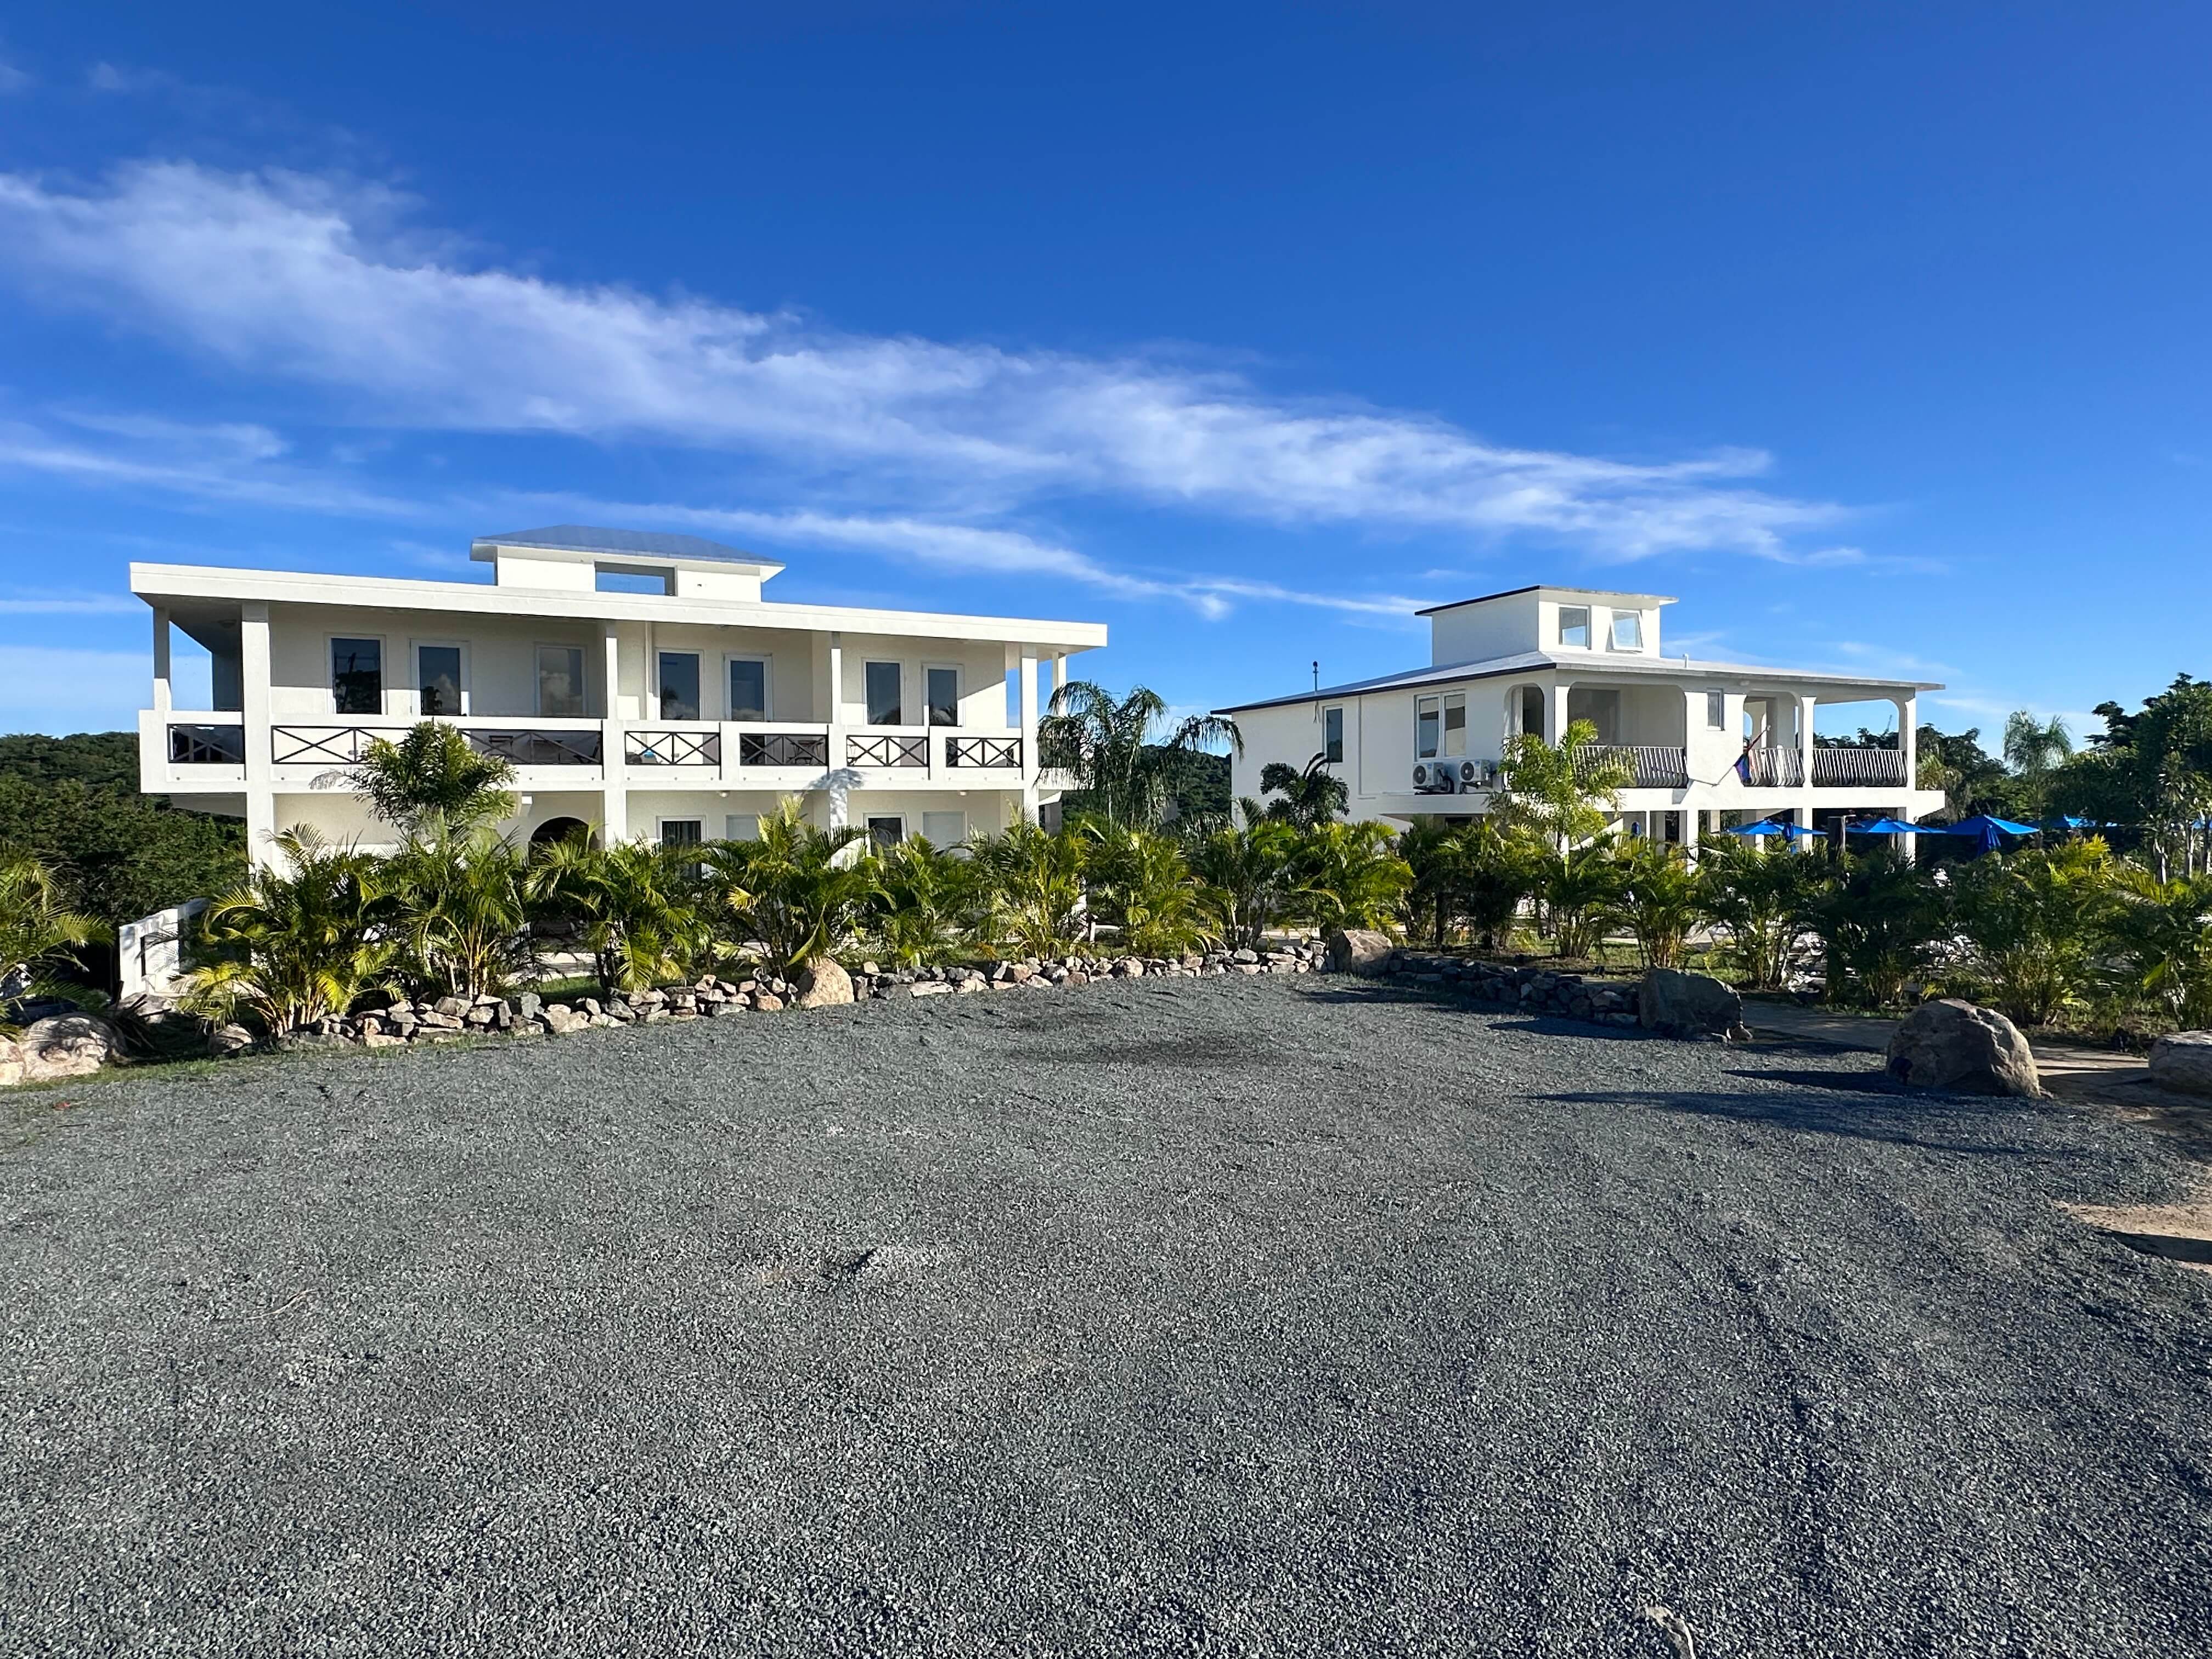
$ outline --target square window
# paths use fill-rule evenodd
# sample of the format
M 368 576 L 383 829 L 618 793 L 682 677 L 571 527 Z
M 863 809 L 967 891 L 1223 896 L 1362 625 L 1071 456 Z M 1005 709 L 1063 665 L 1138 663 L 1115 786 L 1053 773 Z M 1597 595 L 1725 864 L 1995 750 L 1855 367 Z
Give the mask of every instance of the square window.
M 866 822 L 869 838 L 878 848 L 898 845 L 904 838 L 904 820 L 900 816 L 870 816 Z
M 380 654 L 381 641 L 370 639 L 333 639 L 331 642 L 331 678 L 335 712 L 341 714 L 382 714 L 383 711 Z
M 896 662 L 869 661 L 865 665 L 865 679 L 866 724 L 872 726 L 896 726 L 902 723 L 901 690 L 901 665 Z
M 1324 728 L 1323 758 L 1328 764 L 1341 763 L 1344 759 L 1344 708 L 1332 708 L 1324 711 L 1323 720 Z
M 580 718 L 585 714 L 584 653 L 581 647 L 541 646 L 537 647 L 538 714 L 544 717 Z
M 1612 616 L 1612 648 L 1620 651 L 1640 651 L 1642 644 L 1641 638 L 1640 613 L 1633 611 L 1614 611 Z
M 659 654 L 659 719 L 695 721 L 700 719 L 701 659 L 697 653 L 663 652 Z
M 701 845 L 703 840 L 703 823 L 698 819 L 665 819 L 660 823 L 660 842 L 663 847 L 690 847 Z
M 729 719 L 734 721 L 765 721 L 768 718 L 768 665 L 764 659 L 733 659 L 729 662 Z
M 922 836 L 934 847 L 940 850 L 957 847 L 964 842 L 967 833 L 965 812 L 959 811 L 933 811 L 921 814 Z
M 459 646 L 422 646 L 417 647 L 419 712 L 423 717 L 457 716 L 463 714 L 461 650 Z
M 1417 723 L 1416 743 L 1417 759 L 1431 759 L 1437 757 L 1440 738 L 1441 719 L 1439 698 L 1431 696 L 1417 698 Z
M 754 813 L 733 813 L 726 816 L 725 839 L 734 842 L 757 842 L 760 838 L 760 815 Z
M 1466 700 L 1464 693 L 1446 694 L 1443 701 L 1443 755 L 1447 757 L 1464 757 L 1467 751 L 1467 718 Z
M 926 692 L 927 724 L 932 726 L 959 726 L 960 679 L 958 669 L 950 666 L 930 666 L 926 671 Z
M 1725 725 L 1726 702 L 1725 693 L 1712 690 L 1706 694 L 1706 722 L 1710 729 L 1723 729 Z
M 1559 643 L 1564 647 L 1587 648 L 1590 646 L 1590 611 L 1587 606 L 1562 606 L 1559 612 Z

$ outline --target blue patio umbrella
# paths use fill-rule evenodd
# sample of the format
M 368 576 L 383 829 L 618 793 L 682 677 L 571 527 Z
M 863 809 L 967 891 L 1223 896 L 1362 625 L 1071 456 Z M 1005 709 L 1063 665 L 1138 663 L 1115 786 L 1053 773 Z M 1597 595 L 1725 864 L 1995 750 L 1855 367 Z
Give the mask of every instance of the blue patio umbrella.
M 1779 835 L 1791 841 L 1811 837 L 1824 837 L 1826 832 L 1809 830 L 1793 823 L 1767 820 L 1752 824 L 1729 828 L 1726 833 L 1740 836 L 1761 837 Z
M 1887 816 L 1865 823 L 1849 826 L 1852 834 L 1890 836 L 1948 833 L 1938 828 L 1912 824 Z
M 1945 828 L 1942 833 L 1973 840 L 1978 843 L 1978 854 L 2002 848 L 2006 836 L 2021 836 L 2039 833 L 2034 827 L 1988 815 L 1977 815 Z

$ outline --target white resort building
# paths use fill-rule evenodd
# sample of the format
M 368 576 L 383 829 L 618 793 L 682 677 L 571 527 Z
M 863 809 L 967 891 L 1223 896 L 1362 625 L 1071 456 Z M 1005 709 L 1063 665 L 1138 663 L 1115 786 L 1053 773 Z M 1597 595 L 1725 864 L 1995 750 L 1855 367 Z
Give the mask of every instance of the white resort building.
M 1620 793 L 1619 818 L 1628 830 L 1689 846 L 1726 824 L 1771 818 L 1823 829 L 1844 816 L 1887 815 L 1911 822 L 1942 806 L 1942 792 L 1914 789 L 1917 694 L 1941 686 L 1662 656 L 1660 623 L 1665 596 L 1534 585 L 1431 609 L 1431 664 L 1397 674 L 1231 707 L 1245 744 L 1231 770 L 1234 793 L 1258 798 L 1261 769 L 1276 761 L 1302 770 L 1316 757 L 1349 787 L 1352 817 L 1405 822 L 1486 813 L 1508 736 L 1527 732 L 1556 744 L 1573 720 L 1589 720 L 1602 750 L 1632 768 L 1634 783 Z M 1814 743 L 1815 714 L 1820 704 L 1887 704 L 1858 714 L 1869 729 L 1897 732 L 1894 747 L 1826 746 Z
M 1039 663 L 1061 684 L 1067 655 L 1106 644 L 1104 625 L 771 602 L 760 591 L 782 566 L 698 538 L 564 526 L 477 539 L 471 555 L 493 567 L 492 582 L 441 581 L 134 563 L 131 587 L 154 611 L 154 706 L 141 716 L 142 787 L 202 811 L 244 817 L 256 858 L 268 858 L 270 831 L 300 824 L 372 848 L 393 837 L 366 815 L 346 776 L 369 743 L 429 717 L 453 723 L 478 750 L 511 761 L 523 807 L 508 832 L 543 839 L 587 826 L 614 837 L 683 842 L 750 836 L 782 798 L 800 796 L 817 823 L 862 825 L 884 840 L 920 833 L 941 844 L 1003 828 L 1057 799 L 1063 781 L 1038 769 Z M 175 627 L 212 654 L 210 708 L 172 706 L 170 630 Z

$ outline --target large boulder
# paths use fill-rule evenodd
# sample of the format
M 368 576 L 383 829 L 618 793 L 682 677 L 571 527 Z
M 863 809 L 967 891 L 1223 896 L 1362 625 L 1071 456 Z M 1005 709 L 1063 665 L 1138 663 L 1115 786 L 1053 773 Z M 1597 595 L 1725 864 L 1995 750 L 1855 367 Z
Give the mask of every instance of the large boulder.
M 2159 1039 L 2154 1046 L 2149 1058 L 2149 1079 L 2162 1088 L 2212 1097 L 2212 1030 L 2179 1032 Z
M 799 970 L 797 978 L 798 992 L 795 1006 L 805 1009 L 853 1003 L 855 1000 L 852 978 L 838 963 L 826 957 L 815 957 Z
M 2036 1097 L 2044 1094 L 2033 1051 L 2016 1027 L 2002 1013 L 1956 999 L 1942 999 L 1923 1003 L 1902 1023 L 1887 1050 L 1888 1073 L 1910 1086 L 1966 1093 Z
M 1644 1028 L 1667 1036 L 1686 1039 L 1740 1038 L 1747 1035 L 1742 1025 L 1742 1001 L 1736 990 L 1709 975 L 1656 967 L 1647 971 L 1638 998 L 1638 1021 Z
M 69 1014 L 37 1020 L 24 1030 L 15 1043 L 22 1061 L 22 1081 L 35 1081 L 87 1075 L 100 1070 L 120 1048 L 119 1034 L 104 1021 L 85 1014 Z
M 1387 934 L 1373 930 L 1350 930 L 1340 928 L 1330 930 L 1324 941 L 1329 972 L 1347 972 L 1364 976 L 1376 976 L 1386 973 L 1397 948 Z
M 24 1064 L 21 1047 L 11 1039 L 0 1036 L 0 1087 L 24 1082 Z

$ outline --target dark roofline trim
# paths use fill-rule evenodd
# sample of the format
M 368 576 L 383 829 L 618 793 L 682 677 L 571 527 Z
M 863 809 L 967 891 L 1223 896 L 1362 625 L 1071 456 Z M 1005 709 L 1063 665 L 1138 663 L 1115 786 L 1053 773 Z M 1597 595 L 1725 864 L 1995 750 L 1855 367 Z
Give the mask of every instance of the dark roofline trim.
M 1624 597 L 1654 599 L 1663 605 L 1678 602 L 1674 597 L 1652 594 L 1629 593 L 1618 590 L 1593 589 L 1559 584 L 1539 583 L 1417 610 L 1414 615 L 1426 617 L 1453 609 L 1486 603 L 1498 599 L 1548 589 L 1558 592 L 1596 595 L 1618 593 Z

